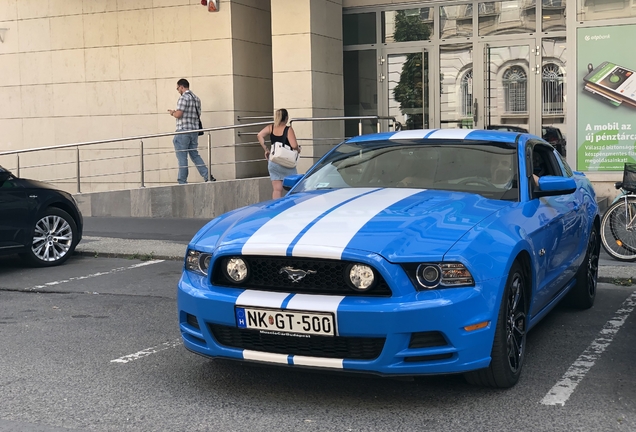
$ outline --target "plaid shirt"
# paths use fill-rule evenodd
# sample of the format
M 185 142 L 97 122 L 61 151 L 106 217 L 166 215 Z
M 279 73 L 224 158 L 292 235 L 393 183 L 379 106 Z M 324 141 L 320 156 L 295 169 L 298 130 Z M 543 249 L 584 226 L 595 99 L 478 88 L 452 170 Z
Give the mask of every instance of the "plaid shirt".
M 199 116 L 196 111 L 201 112 L 201 100 L 189 90 L 186 90 L 180 97 L 177 103 L 177 110 L 181 110 L 183 114 L 181 118 L 176 119 L 176 131 L 193 130 L 199 129 Z

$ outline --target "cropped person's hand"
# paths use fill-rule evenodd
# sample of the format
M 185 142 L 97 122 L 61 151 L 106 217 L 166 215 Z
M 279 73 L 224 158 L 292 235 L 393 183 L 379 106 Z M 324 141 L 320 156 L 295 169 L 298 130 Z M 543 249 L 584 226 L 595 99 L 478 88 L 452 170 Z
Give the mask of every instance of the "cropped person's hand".
M 264 152 L 265 158 L 267 160 L 269 160 L 269 156 L 270 152 L 269 150 L 265 150 L 265 154 Z

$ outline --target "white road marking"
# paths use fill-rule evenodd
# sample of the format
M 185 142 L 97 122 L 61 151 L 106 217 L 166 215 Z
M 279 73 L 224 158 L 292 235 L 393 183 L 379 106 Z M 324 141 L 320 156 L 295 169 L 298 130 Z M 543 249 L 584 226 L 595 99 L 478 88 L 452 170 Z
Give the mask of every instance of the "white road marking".
M 570 367 L 563 376 L 540 402 L 544 405 L 558 405 L 563 406 L 572 394 L 578 385 L 613 340 L 615 336 L 628 317 L 633 311 L 636 305 L 636 290 L 626 299 L 617 311 L 615 316 L 607 322 L 597 337 Z
M 45 288 L 50 288 L 50 287 L 70 282 L 88 279 L 120 272 L 127 270 L 133 269 L 150 265 L 162 262 L 165 260 L 151 260 L 143 262 L 127 267 L 122 267 L 116 268 L 106 272 L 100 272 L 84 276 L 74 277 L 68 279 L 50 282 L 42 285 L 38 285 L 28 288 L 23 289 L 26 291 L 32 291 Z
M 178 346 L 182 343 L 182 339 L 177 339 L 179 340 L 165 342 L 157 346 L 145 349 L 133 354 L 131 354 L 109 361 L 112 363 L 127 363 L 150 355 L 159 352 Z

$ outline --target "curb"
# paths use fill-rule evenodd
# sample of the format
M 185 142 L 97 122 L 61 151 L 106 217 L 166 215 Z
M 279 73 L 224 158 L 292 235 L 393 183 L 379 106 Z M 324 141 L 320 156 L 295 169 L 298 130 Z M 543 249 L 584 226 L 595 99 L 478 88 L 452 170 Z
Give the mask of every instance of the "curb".
M 179 261 L 184 261 L 184 256 L 165 255 L 149 253 L 137 253 L 103 252 L 87 250 L 78 251 L 76 250 L 73 255 L 81 256 L 98 258 L 102 257 L 109 258 L 138 259 L 141 261 L 160 260 Z

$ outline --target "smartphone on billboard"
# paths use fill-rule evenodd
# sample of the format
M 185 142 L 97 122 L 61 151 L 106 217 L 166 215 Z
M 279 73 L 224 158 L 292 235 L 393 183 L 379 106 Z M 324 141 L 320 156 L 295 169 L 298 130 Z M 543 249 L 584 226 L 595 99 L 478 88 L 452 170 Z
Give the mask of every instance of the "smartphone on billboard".
M 587 83 L 584 87 L 584 90 L 594 95 L 599 97 L 599 99 L 603 100 L 617 107 L 621 105 L 622 100 L 618 99 L 615 97 L 605 89 L 601 87 L 594 84 Z
M 634 71 L 610 62 L 604 62 L 591 71 L 583 78 L 586 84 L 586 90 L 594 92 L 611 100 L 626 102 L 631 105 L 636 105 L 636 74 Z

